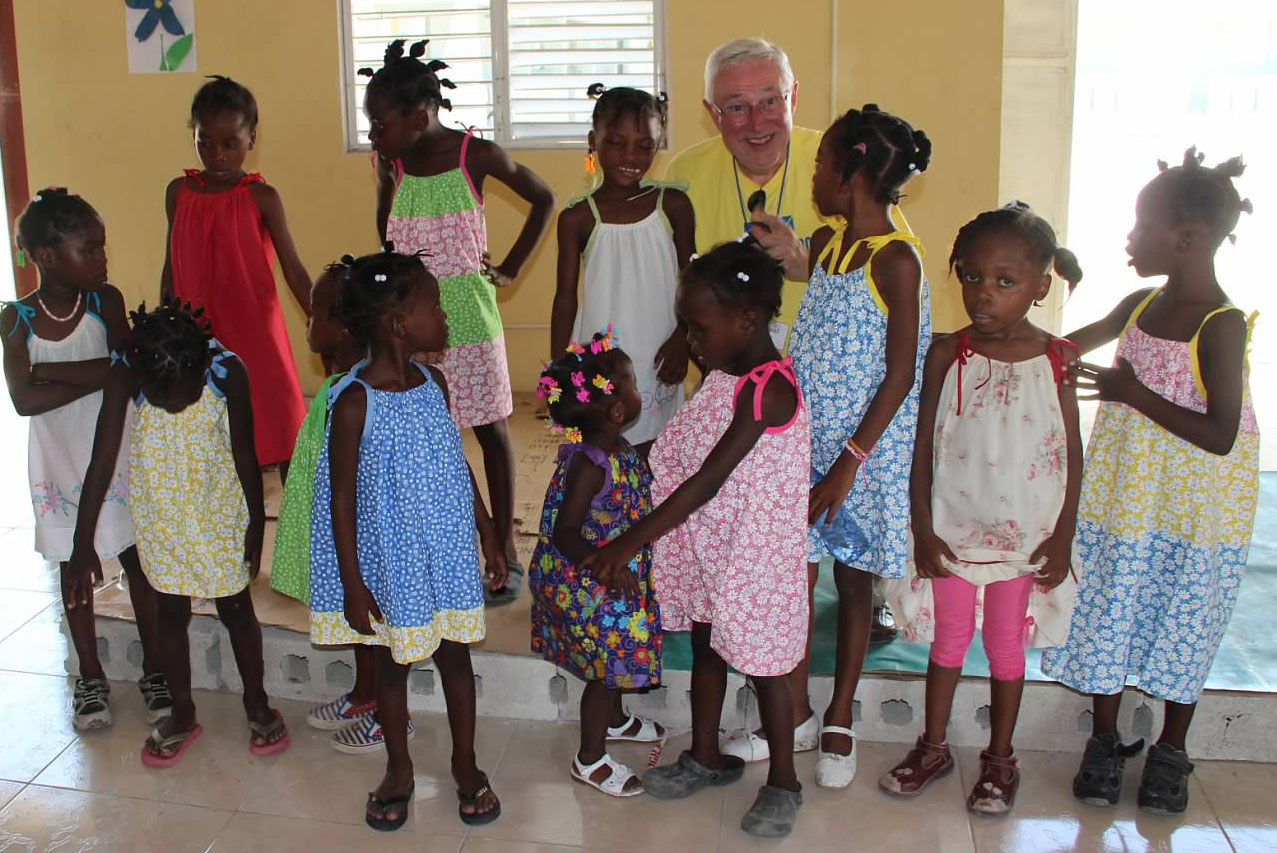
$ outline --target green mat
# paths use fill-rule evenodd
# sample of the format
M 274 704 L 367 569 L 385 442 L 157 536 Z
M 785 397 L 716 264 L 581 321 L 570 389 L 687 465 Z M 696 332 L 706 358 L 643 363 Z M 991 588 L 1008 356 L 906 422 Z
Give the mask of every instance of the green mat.
M 1277 633 L 1272 632 L 1269 609 L 1277 600 L 1277 471 L 1260 474 L 1260 499 L 1246 572 L 1233 616 L 1207 681 L 1207 688 L 1263 692 L 1277 691 Z M 812 656 L 812 674 L 831 675 L 834 667 L 834 640 L 837 612 L 837 599 L 831 563 L 823 564 L 815 593 L 816 622 Z M 869 650 L 865 666 L 865 672 L 926 673 L 929 646 L 898 640 Z M 667 633 L 663 650 L 664 668 L 672 670 L 690 670 L 691 659 L 689 635 L 685 633 Z M 978 631 L 969 649 L 963 668 L 963 675 L 989 676 L 987 663 Z M 1050 681 L 1039 669 L 1041 651 L 1029 649 L 1026 662 L 1026 679 L 1040 681 Z

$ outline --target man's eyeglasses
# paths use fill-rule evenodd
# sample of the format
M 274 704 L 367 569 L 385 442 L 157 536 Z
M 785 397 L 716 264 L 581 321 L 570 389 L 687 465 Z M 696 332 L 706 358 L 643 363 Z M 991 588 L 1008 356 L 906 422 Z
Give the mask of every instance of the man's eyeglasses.
M 774 119 L 780 117 L 787 107 L 787 103 L 790 95 L 788 93 L 781 95 L 775 95 L 764 98 L 755 103 L 741 102 L 735 102 L 721 106 L 714 104 L 710 105 L 719 115 L 724 122 L 731 124 L 742 124 L 746 122 L 752 112 L 756 112 L 765 119 Z

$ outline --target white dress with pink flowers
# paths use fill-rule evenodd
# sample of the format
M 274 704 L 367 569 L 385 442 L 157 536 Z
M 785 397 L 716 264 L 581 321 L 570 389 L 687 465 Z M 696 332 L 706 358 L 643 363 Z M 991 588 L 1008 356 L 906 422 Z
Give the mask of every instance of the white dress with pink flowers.
M 964 335 L 941 388 L 934 430 L 932 504 L 933 529 L 959 560 L 944 563 L 952 572 L 978 587 L 1035 572 L 1039 567 L 1029 560 L 1035 550 L 1054 531 L 1064 500 L 1067 477 L 1067 441 L 1057 385 L 1065 364 L 1067 341 L 1053 340 L 1044 354 L 1022 362 L 1001 362 L 972 350 Z M 934 634 L 931 582 L 916 576 L 910 553 L 907 578 L 889 582 L 887 597 L 906 640 L 930 643 Z M 1073 576 L 1047 594 L 1034 586 L 1025 629 L 1035 646 L 1059 645 L 1066 638 L 1076 585 Z

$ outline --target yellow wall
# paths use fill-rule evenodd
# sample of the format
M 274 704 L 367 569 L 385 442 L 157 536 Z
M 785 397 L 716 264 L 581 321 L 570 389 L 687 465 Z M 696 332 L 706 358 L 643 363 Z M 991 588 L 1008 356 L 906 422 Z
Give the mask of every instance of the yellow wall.
M 776 4 L 757 0 L 666 0 L 672 147 L 675 151 L 713 133 L 700 105 L 704 56 L 719 42 L 741 35 L 762 35 L 789 50 L 800 85 L 798 123 L 820 129 L 830 121 L 830 29 L 839 39 L 839 104 L 841 108 L 872 99 L 914 121 L 936 139 L 935 171 L 911 186 L 910 216 L 933 252 L 927 268 L 938 286 L 944 251 L 961 220 L 996 201 L 1001 61 L 1001 2 L 925 0 L 909 8 L 914 22 L 902 26 L 900 13 L 865 4 L 808 1 L 797 15 L 778 14 Z M 93 203 L 107 222 L 112 279 L 132 302 L 156 297 L 164 246 L 163 190 L 169 179 L 197 163 L 185 121 L 200 75 L 127 74 L 122 3 L 15 1 L 15 20 L 31 185 L 64 184 Z M 375 249 L 372 176 L 367 155 L 344 153 L 336 2 L 316 0 L 203 0 L 196 6 L 199 74 L 226 73 L 252 88 L 262 109 L 257 148 L 248 162 L 281 192 L 302 259 L 313 274 L 339 255 Z M 513 291 L 500 294 L 515 389 L 531 389 L 539 360 L 546 355 L 555 255 L 552 229 Z M 563 151 L 516 150 L 513 155 L 548 181 L 562 202 L 582 189 L 581 150 Z M 489 234 L 495 255 L 501 256 L 517 231 L 521 207 L 502 186 L 488 183 Z M 306 353 L 302 314 L 281 289 L 304 386 L 312 392 L 319 382 L 318 362 Z M 951 324 L 943 297 L 937 299 L 937 325 Z

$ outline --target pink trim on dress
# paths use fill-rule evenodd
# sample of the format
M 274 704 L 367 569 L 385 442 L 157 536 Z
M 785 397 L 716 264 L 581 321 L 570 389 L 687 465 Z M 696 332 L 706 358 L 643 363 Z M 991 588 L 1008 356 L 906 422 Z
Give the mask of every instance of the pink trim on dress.
M 459 167 L 477 204 L 482 208 L 484 203 L 483 198 L 472 179 L 466 165 L 467 152 L 470 141 L 474 134 L 473 129 L 467 128 L 461 144 Z
M 803 406 L 802 395 L 791 366 L 789 357 L 768 362 L 758 366 L 737 380 L 733 394 L 733 406 L 744 386 L 750 381 L 754 381 L 756 385 L 753 402 L 753 416 L 755 421 L 762 420 L 762 397 L 765 386 L 773 374 L 779 373 L 793 385 L 798 396 L 798 401 L 793 415 L 788 422 L 780 426 L 766 428 L 765 434 L 779 434 L 788 430 L 798 418 Z

